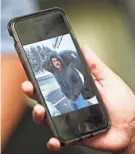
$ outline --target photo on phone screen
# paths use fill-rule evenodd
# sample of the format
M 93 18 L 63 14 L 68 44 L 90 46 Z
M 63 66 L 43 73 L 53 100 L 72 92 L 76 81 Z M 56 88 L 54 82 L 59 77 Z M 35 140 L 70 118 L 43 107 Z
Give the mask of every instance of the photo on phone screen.
M 24 46 L 25 53 L 26 53 L 29 60 L 31 66 L 33 70 L 38 83 L 42 94 L 44 98 L 50 113 L 52 117 L 58 116 L 63 114 L 66 113 L 74 111 L 94 105 L 99 103 L 96 97 L 93 93 L 89 84 L 86 71 L 85 70 L 82 62 L 79 56 L 76 48 L 74 44 L 70 35 L 71 34 L 66 34 L 60 36 L 41 41 L 35 43 L 29 44 Z

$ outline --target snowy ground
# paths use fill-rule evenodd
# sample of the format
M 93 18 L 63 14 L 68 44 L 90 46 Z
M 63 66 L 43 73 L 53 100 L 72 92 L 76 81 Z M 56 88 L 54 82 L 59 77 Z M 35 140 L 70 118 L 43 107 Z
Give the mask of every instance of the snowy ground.
M 72 111 L 73 111 L 73 109 L 70 105 L 69 101 L 62 92 L 60 88 L 53 75 L 51 74 L 46 75 L 48 76 L 41 76 L 38 80 L 38 82 L 40 86 L 42 93 L 45 99 L 50 112 L 52 116 L 57 116 L 62 114 L 65 113 Z M 96 104 L 98 103 L 96 97 L 94 97 L 90 99 L 87 101 L 91 104 L 89 105 Z
M 64 95 L 61 91 L 59 86 L 54 77 L 52 76 L 54 75 L 47 75 L 49 76 L 41 77 L 38 79 L 38 82 L 40 86 L 40 88 L 45 99 L 48 107 L 52 116 L 55 116 L 65 113 L 72 111 L 73 111 L 73 108 L 70 106 L 69 101 Z

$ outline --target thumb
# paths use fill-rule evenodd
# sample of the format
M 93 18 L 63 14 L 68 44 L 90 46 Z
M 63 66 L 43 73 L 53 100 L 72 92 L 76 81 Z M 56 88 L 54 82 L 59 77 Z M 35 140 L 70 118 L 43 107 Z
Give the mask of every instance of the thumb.
M 81 48 L 82 51 L 87 62 L 88 66 L 89 67 L 91 72 L 94 76 L 96 79 L 96 80 L 100 82 L 100 81 L 105 80 L 109 78 L 112 72 L 103 62 L 99 59 L 89 47 L 88 45 L 83 45 Z

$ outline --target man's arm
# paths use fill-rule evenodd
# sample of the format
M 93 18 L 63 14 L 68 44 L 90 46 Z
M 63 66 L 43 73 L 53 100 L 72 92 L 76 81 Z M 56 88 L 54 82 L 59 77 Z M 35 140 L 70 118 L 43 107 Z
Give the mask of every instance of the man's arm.
M 72 63 L 71 65 L 70 63 L 70 69 L 69 69 L 71 72 L 71 80 L 72 82 L 71 83 L 73 87 L 73 94 L 76 96 L 78 96 L 81 92 L 82 87 L 83 89 L 83 83 L 81 78 L 77 70 Z
M 65 96 L 69 99 L 71 99 L 71 97 L 73 94 L 72 95 L 72 90 L 70 88 L 70 90 L 65 88 L 65 87 L 59 84 L 59 85 L 61 89 L 61 90 Z
M 22 115 L 24 108 L 24 104 L 23 102 L 25 97 L 21 89 L 21 84 L 26 78 L 24 71 L 19 60 L 17 56 L 12 54 L 10 55 L 2 55 L 2 67 L 1 67 L 2 69 L 1 74 L 2 72 L 1 78 L 2 76 L 1 84 L 2 82 L 1 89 L 2 90 L 1 97 L 2 95 L 1 104 L 2 109 L 1 118 L 1 124 L 2 122 L 1 131 L 1 139 L 2 149 L 3 147 L 13 131 L 15 127 L 19 121 L 21 115 Z

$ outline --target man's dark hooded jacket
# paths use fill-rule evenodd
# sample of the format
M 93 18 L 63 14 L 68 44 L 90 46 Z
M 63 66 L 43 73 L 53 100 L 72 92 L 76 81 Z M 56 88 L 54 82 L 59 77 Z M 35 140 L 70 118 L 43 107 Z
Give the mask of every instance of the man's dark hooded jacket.
M 78 72 L 72 63 L 68 65 L 65 65 L 62 59 L 58 53 L 57 52 L 53 52 L 50 57 L 50 63 L 52 67 L 52 72 L 54 75 L 56 79 L 60 86 L 61 90 L 67 98 L 71 100 L 75 100 L 80 94 L 83 87 L 83 83 L 81 77 L 80 77 Z M 61 63 L 61 68 L 62 66 L 61 70 L 57 69 L 53 64 L 52 62 L 52 58 L 57 58 Z
M 60 55 L 55 54 L 59 57 L 60 57 L 61 60 L 64 61 L 64 65 L 68 66 L 68 65 L 72 63 L 77 70 L 79 70 L 84 77 L 84 85 L 82 89 L 81 88 L 81 93 L 84 98 L 87 99 L 88 99 L 94 96 L 94 95 L 91 84 L 89 80 L 89 76 L 88 76 L 80 59 L 80 58 L 76 52 L 69 50 L 64 50 L 60 52 Z M 50 60 L 48 60 L 44 62 L 43 67 L 46 70 L 52 73 L 53 73 L 54 70 L 53 69 L 50 65 Z

